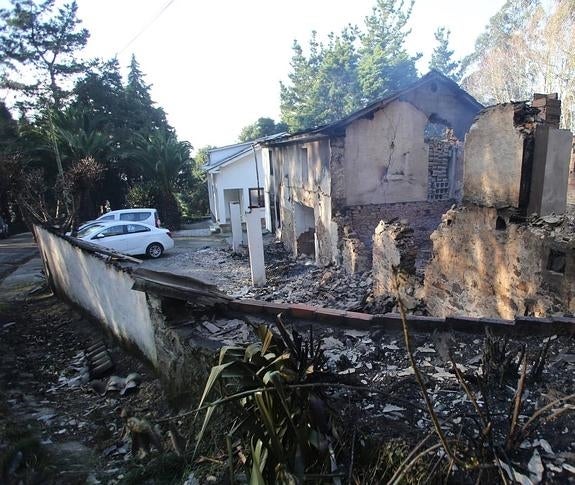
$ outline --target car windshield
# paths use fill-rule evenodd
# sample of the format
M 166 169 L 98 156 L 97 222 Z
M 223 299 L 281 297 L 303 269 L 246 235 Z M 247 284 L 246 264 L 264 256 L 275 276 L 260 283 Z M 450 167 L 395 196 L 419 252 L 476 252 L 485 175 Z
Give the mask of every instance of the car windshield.
M 93 234 L 106 226 L 103 224 L 94 223 L 86 226 L 82 230 L 78 231 L 77 237 L 79 238 L 83 238 L 85 237 Z

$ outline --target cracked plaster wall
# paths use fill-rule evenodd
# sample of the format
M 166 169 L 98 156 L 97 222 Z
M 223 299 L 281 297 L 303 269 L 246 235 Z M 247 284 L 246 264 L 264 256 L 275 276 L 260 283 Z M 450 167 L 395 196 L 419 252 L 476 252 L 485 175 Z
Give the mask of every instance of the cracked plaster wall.
M 394 101 L 385 108 L 374 113 L 373 119 L 360 119 L 353 122 L 346 130 L 345 145 L 345 206 L 402 202 L 427 201 L 428 157 L 428 147 L 424 139 L 424 131 L 428 121 L 427 115 L 408 102 Z
M 509 103 L 495 106 L 483 111 L 470 129 L 465 140 L 464 163 L 464 198 L 474 203 L 492 207 L 519 206 L 521 173 L 523 156 L 524 134 L 514 126 L 515 104 Z
M 67 240 L 35 225 L 35 232 L 44 262 L 48 269 L 57 291 L 107 327 L 118 338 L 134 344 L 155 366 L 158 362 L 154 334 L 154 325 L 148 307 L 145 293 L 131 290 L 134 282 L 129 273 L 88 252 L 70 244 Z
M 326 265 L 334 261 L 337 255 L 333 252 L 337 242 L 337 226 L 332 223 L 331 182 L 329 166 L 330 149 L 328 139 L 318 141 L 277 147 L 273 149 L 274 158 L 281 161 L 281 179 L 276 181 L 281 197 L 281 239 L 288 250 L 297 255 L 297 237 L 303 232 L 299 224 L 295 221 L 298 204 L 313 209 L 315 228 L 316 263 Z

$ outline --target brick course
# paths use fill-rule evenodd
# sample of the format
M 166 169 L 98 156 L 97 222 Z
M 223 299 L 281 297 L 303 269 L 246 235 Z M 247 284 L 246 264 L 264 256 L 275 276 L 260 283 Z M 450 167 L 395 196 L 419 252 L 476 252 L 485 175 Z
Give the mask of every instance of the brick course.
M 450 194 L 449 173 L 449 167 L 452 156 L 453 146 L 453 142 L 436 139 L 430 139 L 428 142 L 429 151 L 428 180 L 428 201 L 434 201 L 447 200 Z
M 439 226 L 443 214 L 453 206 L 453 201 L 423 202 L 413 202 L 390 204 L 354 206 L 346 209 L 345 219 L 350 228 L 349 231 L 363 244 L 371 265 L 371 252 L 373 245 L 373 237 L 376 226 L 382 221 L 388 222 L 393 219 L 398 219 L 409 225 L 414 231 L 413 237 L 418 253 L 416 267 L 421 269 L 430 258 L 432 245 L 429 236 Z M 355 243 L 359 247 L 359 243 Z

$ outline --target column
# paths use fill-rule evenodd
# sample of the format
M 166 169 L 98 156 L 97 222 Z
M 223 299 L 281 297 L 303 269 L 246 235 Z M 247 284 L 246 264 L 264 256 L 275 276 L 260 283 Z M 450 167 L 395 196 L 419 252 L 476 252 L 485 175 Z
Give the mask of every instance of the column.
M 247 227 L 248 243 L 252 281 L 253 286 L 263 286 L 266 282 L 263 243 L 261 224 L 261 220 L 265 215 L 263 208 L 257 208 L 245 213 Z
M 240 202 L 230 202 L 230 214 L 232 234 L 232 250 L 237 253 L 242 242 L 242 226 L 241 217 Z

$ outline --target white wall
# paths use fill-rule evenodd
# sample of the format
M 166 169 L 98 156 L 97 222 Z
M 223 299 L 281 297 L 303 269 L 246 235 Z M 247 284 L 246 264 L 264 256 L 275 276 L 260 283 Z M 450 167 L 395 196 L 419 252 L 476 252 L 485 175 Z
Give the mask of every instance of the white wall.
M 226 208 L 226 204 L 224 194 L 224 189 L 240 189 L 243 191 L 242 204 L 242 215 L 247 211 L 249 204 L 248 189 L 258 187 L 253 151 L 226 165 L 219 167 L 214 175 L 214 183 L 218 201 L 217 210 L 215 214 L 217 222 L 224 225 L 227 221 L 226 215 L 229 214 L 229 208 Z M 259 174 L 259 186 L 263 189 L 265 180 L 262 160 L 262 152 L 261 148 L 256 148 L 258 170 Z
M 154 366 L 158 363 L 153 327 L 145 292 L 131 290 L 134 281 L 129 274 L 98 257 L 74 246 L 61 237 L 53 234 L 35 225 L 35 231 L 42 257 L 58 290 L 71 301 L 80 306 L 120 338 L 136 345 Z

